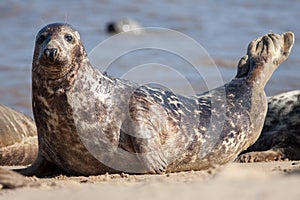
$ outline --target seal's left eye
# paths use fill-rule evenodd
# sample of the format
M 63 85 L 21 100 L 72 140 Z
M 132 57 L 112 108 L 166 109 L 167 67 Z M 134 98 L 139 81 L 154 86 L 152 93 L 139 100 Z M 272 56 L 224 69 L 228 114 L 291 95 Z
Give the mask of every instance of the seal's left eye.
M 72 42 L 73 41 L 73 37 L 69 34 L 66 34 L 64 37 L 67 42 Z

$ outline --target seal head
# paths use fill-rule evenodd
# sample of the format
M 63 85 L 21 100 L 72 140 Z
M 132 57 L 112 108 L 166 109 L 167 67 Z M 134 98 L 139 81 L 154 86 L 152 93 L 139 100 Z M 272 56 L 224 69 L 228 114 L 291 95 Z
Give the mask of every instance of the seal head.
M 45 27 L 39 31 L 36 37 L 36 42 L 33 60 L 33 70 L 42 71 L 45 75 L 44 77 L 55 79 L 63 77 L 67 74 L 74 70 L 74 63 L 80 63 L 87 56 L 83 46 L 81 42 L 79 33 L 72 27 L 70 25 L 61 23 L 55 23 L 49 25 Z

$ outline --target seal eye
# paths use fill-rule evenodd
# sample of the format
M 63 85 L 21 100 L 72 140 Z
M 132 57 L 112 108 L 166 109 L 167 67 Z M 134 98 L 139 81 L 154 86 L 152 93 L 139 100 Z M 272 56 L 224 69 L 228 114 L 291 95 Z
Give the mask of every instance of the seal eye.
M 72 42 L 73 41 L 73 37 L 69 34 L 66 34 L 64 37 L 67 42 Z
M 40 44 L 44 42 L 46 38 L 46 36 L 44 35 L 40 35 L 37 40 L 37 43 Z

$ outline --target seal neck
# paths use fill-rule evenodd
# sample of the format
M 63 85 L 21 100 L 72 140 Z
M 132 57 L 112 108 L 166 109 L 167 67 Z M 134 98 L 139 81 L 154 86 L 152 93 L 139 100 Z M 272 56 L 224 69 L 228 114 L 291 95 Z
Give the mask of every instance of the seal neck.
M 33 89 L 36 88 L 44 88 L 48 91 L 53 91 L 53 92 L 61 89 L 66 90 L 71 86 L 81 66 L 78 63 L 74 62 L 73 64 L 67 67 L 67 70 L 56 73 L 49 72 L 43 69 L 39 66 L 33 68 L 32 73 L 32 83 Z

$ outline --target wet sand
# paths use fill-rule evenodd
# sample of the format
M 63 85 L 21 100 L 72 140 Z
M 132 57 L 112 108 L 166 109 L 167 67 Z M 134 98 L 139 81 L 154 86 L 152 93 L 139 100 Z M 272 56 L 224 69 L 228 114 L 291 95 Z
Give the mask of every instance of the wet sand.
M 233 163 L 220 167 L 203 171 L 196 171 L 166 174 L 162 175 L 149 175 L 107 174 L 98 176 L 82 177 L 72 177 L 60 176 L 52 178 L 40 179 L 31 177 L 27 178 L 34 183 L 39 183 L 39 186 L 26 187 L 12 190 L 3 188 L 0 192 L 0 199 L 7 199 L 11 200 L 18 199 L 28 199 L 32 200 L 37 199 L 53 200 L 68 199 L 162 199 L 218 199 L 290 199 L 299 199 L 300 195 L 300 161 L 286 161 L 284 162 L 246 163 Z

